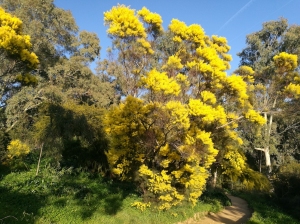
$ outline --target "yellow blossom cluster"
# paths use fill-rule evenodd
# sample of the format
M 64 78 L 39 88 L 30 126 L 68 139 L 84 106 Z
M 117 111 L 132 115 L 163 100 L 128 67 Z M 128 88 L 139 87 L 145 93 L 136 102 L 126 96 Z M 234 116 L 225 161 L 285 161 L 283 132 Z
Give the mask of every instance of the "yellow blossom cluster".
M 136 13 L 135 14 L 135 10 L 134 10 L 129 7 L 123 5 L 119 5 L 112 8 L 111 10 L 104 13 L 104 19 L 105 25 L 109 26 L 107 33 L 112 36 L 123 39 L 131 40 L 135 41 L 140 44 L 142 52 L 143 50 L 145 54 L 153 54 L 154 52 L 151 47 L 150 42 L 146 39 L 147 35 L 147 31 L 142 23 L 139 19 L 139 17 L 143 19 L 146 23 L 152 24 L 154 30 L 158 32 L 162 31 L 162 24 L 161 26 L 162 21 L 160 16 L 155 13 L 151 13 L 148 9 L 144 8 Z
M 174 95 L 178 95 L 180 92 L 181 91 L 180 86 L 176 81 L 174 78 L 169 78 L 165 72 L 160 72 L 155 69 L 153 69 L 145 76 L 141 78 L 141 82 L 143 83 L 145 87 L 155 92 L 162 92 L 162 93 L 167 95 L 169 94 Z
M 216 100 L 217 101 L 215 96 L 212 92 L 208 91 L 203 91 L 200 93 L 201 99 L 204 103 L 212 105 L 216 104 Z
M 242 105 L 244 105 L 245 102 L 248 98 L 247 90 L 247 86 L 245 82 L 243 80 L 241 76 L 233 75 L 232 75 L 227 78 L 228 81 L 227 82 L 229 86 L 229 88 L 233 93 L 237 94 L 239 102 Z
M 184 129 L 188 129 L 190 126 L 189 116 L 189 112 L 185 105 L 177 101 L 169 101 L 165 106 L 166 112 L 167 110 L 170 114 L 170 122 L 174 125 L 176 125 L 181 128 L 181 127 Z
M 212 40 L 214 48 L 218 51 L 216 52 L 222 53 L 226 53 L 230 50 L 230 46 L 227 45 L 227 41 L 225 37 L 219 37 L 215 35 L 212 35 Z
M 145 50 L 145 52 L 143 53 L 153 54 L 154 52 L 151 47 L 151 45 L 147 40 L 143 38 L 139 38 L 138 40 L 137 38 L 137 42 L 143 47 L 141 48 Z
M 217 122 L 221 125 L 225 124 L 227 120 L 226 118 L 226 114 L 223 107 L 222 106 L 212 107 L 212 106 L 202 102 L 200 100 L 196 99 L 190 99 L 189 104 L 190 114 L 194 116 L 200 117 L 202 122 L 209 124 L 213 122 Z
M 138 15 L 142 18 L 143 21 L 151 25 L 152 25 L 152 29 L 153 29 L 158 32 L 162 32 L 163 31 L 162 22 L 163 22 L 161 16 L 159 14 L 150 12 L 146 7 L 143 7 L 142 9 L 138 11 Z
M 106 154 L 113 173 L 123 180 L 128 179 L 128 175 L 132 170 L 131 165 L 133 161 L 140 162 L 144 161 L 144 156 L 143 152 L 139 151 L 135 151 L 135 154 L 132 153 L 132 148 L 139 148 L 139 143 L 134 140 L 144 133 L 145 129 L 141 122 L 151 110 L 153 106 L 150 104 L 144 105 L 142 100 L 132 97 L 128 97 L 125 102 L 116 107 L 112 109 L 110 114 L 105 117 L 105 131 L 111 136 L 111 140 L 112 144 L 110 150 Z
M 161 202 L 158 208 L 161 210 L 169 209 L 172 206 L 176 205 L 180 203 L 185 199 L 192 202 L 195 205 L 199 196 L 201 195 L 205 185 L 206 179 L 208 176 L 208 172 L 204 168 L 194 164 L 192 165 L 186 164 L 179 170 L 173 171 L 171 176 L 167 174 L 167 170 L 163 170 L 160 172 L 155 172 L 151 171 L 148 167 L 144 165 L 140 166 L 139 173 L 142 177 L 145 177 L 148 181 L 148 190 L 155 194 L 160 201 Z M 187 197 L 176 189 L 172 182 L 176 182 L 180 184 L 186 188 L 189 193 Z
M 253 69 L 251 67 L 243 65 L 244 66 L 241 66 L 235 71 L 235 75 L 236 74 L 242 77 L 245 82 L 250 83 L 254 83 L 254 76 L 253 78 L 254 73 Z
M 108 34 L 119 37 L 123 38 L 128 37 L 141 37 L 145 38 L 146 37 L 146 33 L 145 29 L 142 24 L 138 19 L 135 14 L 135 10 L 129 8 L 129 7 L 123 5 L 119 5 L 114 7 L 109 11 L 105 12 L 104 13 L 104 20 L 106 25 L 109 25 L 109 29 L 107 30 Z
M 254 123 L 257 123 L 261 125 L 265 124 L 266 120 L 256 111 L 252 109 L 251 109 L 247 111 L 245 115 L 245 119 L 246 118 Z
M 183 86 L 183 87 L 187 87 L 191 84 L 190 83 L 188 80 L 187 76 L 184 75 L 180 73 L 178 73 L 175 78 L 177 82 Z
M 181 64 L 181 60 L 178 56 L 174 55 L 173 55 L 169 57 L 166 66 L 165 64 L 162 68 L 167 70 L 168 69 L 174 69 L 179 70 L 183 68 L 183 65 Z
M 223 61 L 225 66 L 226 66 L 226 69 L 230 69 L 230 64 L 228 63 L 232 60 L 232 56 L 229 54 L 227 54 L 230 49 L 230 46 L 227 45 L 227 41 L 225 37 L 220 37 L 213 35 L 211 39 L 212 44 L 211 45 L 218 53 L 220 57 L 221 57 Z
M 285 87 L 285 91 L 288 93 L 293 95 L 293 97 L 297 98 L 295 99 L 299 98 L 300 94 L 300 86 L 299 84 L 295 84 L 291 83 L 289 85 Z
M 279 73 L 280 74 L 284 76 L 280 77 L 280 78 L 284 79 L 284 83 L 285 82 L 289 81 L 288 85 L 286 85 L 282 91 L 283 93 L 287 93 L 290 97 L 299 98 L 300 94 L 300 80 L 299 73 L 294 72 L 294 71 L 297 67 L 297 62 L 298 58 L 297 55 L 290 54 L 285 52 L 281 52 L 281 53 L 273 57 L 274 61 L 275 64 Z
M 150 207 L 151 205 L 151 203 L 150 202 L 146 203 L 142 202 L 135 202 L 131 204 L 131 206 L 136 207 L 142 211 L 145 211 L 147 207 Z
M 207 48 L 197 48 L 196 53 L 197 51 L 197 54 L 204 62 L 205 63 L 209 64 L 213 70 L 218 69 L 216 70 L 223 71 L 227 69 L 225 63 L 224 65 L 224 61 L 218 56 L 217 52 L 214 48 L 210 47 L 205 47 Z
M 7 147 L 8 152 L 7 155 L 8 159 L 11 159 L 15 157 L 18 157 L 26 155 L 30 152 L 30 149 L 28 145 L 22 142 L 18 139 L 14 140 L 12 140 Z
M 205 35 L 203 28 L 199 25 L 197 24 L 193 24 L 189 26 L 188 26 L 183 22 L 176 19 L 173 19 L 170 24 L 169 27 L 170 31 L 172 31 L 175 35 L 175 37 L 173 39 L 174 41 L 181 42 L 184 40 L 186 40 L 190 41 L 194 43 L 196 47 L 204 46 L 206 41 L 208 40 L 206 36 Z
M 246 161 L 244 156 L 238 152 L 235 148 L 232 147 L 228 149 L 228 150 L 224 157 L 224 158 L 229 161 L 223 165 L 224 172 L 223 173 L 229 176 L 234 180 L 242 174 L 242 173 L 246 168 Z
M 235 73 L 241 76 L 251 76 L 255 73 L 254 72 L 252 68 L 248 66 L 243 65 L 239 67 L 239 68 Z
M 284 69 L 284 71 L 290 71 L 294 70 L 297 66 L 297 55 L 290 54 L 285 52 L 281 52 L 281 53 L 273 57 L 276 67 L 280 69 Z
M 4 49 L 9 55 L 17 56 L 23 61 L 28 64 L 29 67 L 33 68 L 38 65 L 39 61 L 35 53 L 30 52 L 31 45 L 30 40 L 30 36 L 22 34 L 22 21 L 6 12 L 0 6 L 0 49 Z

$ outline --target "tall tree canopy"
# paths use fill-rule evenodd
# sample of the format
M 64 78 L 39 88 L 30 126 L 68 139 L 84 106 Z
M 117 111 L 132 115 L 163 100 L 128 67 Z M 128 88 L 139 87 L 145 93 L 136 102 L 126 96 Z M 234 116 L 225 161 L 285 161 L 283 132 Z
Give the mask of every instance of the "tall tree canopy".
M 256 71 L 264 71 L 266 78 L 268 74 L 264 69 L 270 68 L 274 56 L 282 52 L 286 52 L 292 54 L 298 55 L 298 64 L 299 66 L 300 46 L 300 25 L 295 25 L 289 26 L 288 21 L 283 18 L 276 21 L 270 21 L 263 23 L 263 26 L 261 30 L 248 35 L 247 34 L 246 41 L 246 47 L 237 55 L 241 58 L 240 65 L 246 65 L 252 67 Z M 275 70 L 273 66 L 273 70 L 269 70 L 270 73 Z
M 13 14 L 22 20 L 24 25 L 23 28 L 25 33 L 30 34 L 33 45 L 33 50 L 38 56 L 41 62 L 40 69 L 43 69 L 51 65 L 57 60 L 59 56 L 67 52 L 72 53 L 74 49 L 75 35 L 78 31 L 78 28 L 70 11 L 66 11 L 55 6 L 52 0 L 25 0 L 27 1 L 19 0 L 1 0 L 0 3 L 3 8 L 8 12 Z
M 270 154 L 274 156 L 278 161 L 281 160 L 277 150 L 280 146 L 286 143 L 280 142 L 282 134 L 286 131 L 291 130 L 294 124 L 289 122 L 279 125 L 276 118 L 284 116 L 285 109 L 288 108 L 289 116 L 294 116 L 291 113 L 291 105 L 295 105 L 295 100 L 299 97 L 300 91 L 299 65 L 300 51 L 300 26 L 297 25 L 289 26 L 287 20 L 283 18 L 277 21 L 264 22 L 262 30 L 251 34 L 247 36 L 246 41 L 247 47 L 237 54 L 241 57 L 241 66 L 236 72 L 244 77 L 248 68 L 244 66 L 250 66 L 253 73 L 253 78 L 249 86 L 250 93 L 255 109 L 264 115 L 266 123 L 261 133 L 261 137 L 253 135 L 253 131 L 249 131 L 249 127 L 245 127 L 244 132 L 253 148 L 263 151 L 265 155 L 267 166 L 271 172 L 271 165 Z M 298 118 L 294 117 L 292 120 L 296 123 Z M 293 112 L 297 112 L 296 107 Z
M 209 168 L 216 159 L 217 155 L 222 158 L 222 165 L 227 175 L 234 179 L 242 176 L 243 171 L 249 170 L 243 155 L 239 150 L 242 140 L 238 136 L 236 130 L 240 119 L 245 118 L 250 122 L 263 125 L 264 119 L 253 108 L 249 101 L 246 84 L 241 77 L 236 75 L 228 76 L 226 74 L 231 58 L 227 53 L 230 49 L 225 38 L 216 36 L 208 37 L 201 26 L 197 24 L 187 25 L 183 22 L 176 19 L 172 20 L 167 31 L 163 31 L 161 17 L 145 8 L 137 11 L 123 5 L 119 5 L 104 13 L 104 20 L 108 27 L 107 31 L 113 42 L 110 58 L 101 64 L 102 68 L 102 75 L 115 80 L 123 98 L 122 104 L 112 108 L 105 118 L 104 122 L 110 141 L 110 148 L 107 154 L 112 173 L 121 179 L 135 181 L 139 186 L 147 202 L 159 202 L 159 209 L 167 209 L 185 200 L 195 204 L 198 198 L 202 193 L 209 174 Z M 142 208 L 150 204 L 136 203 L 135 205 Z
M 30 50 L 32 46 L 30 36 L 23 34 L 23 25 L 22 21 L 18 18 L 13 16 L 0 7 L 0 66 L 0 93 L 1 97 L 11 89 L 14 82 L 16 82 L 18 73 L 22 73 L 19 78 L 27 72 L 36 68 L 39 62 L 38 58 L 35 53 Z
M 53 0 L 34 0 L 18 1 L 2 0 L 0 4 L 9 14 L 1 15 L 1 28 L 12 24 L 17 33 L 20 43 L 16 47 L 14 54 L 11 58 L 8 51 L 1 50 L 2 56 L 7 56 L 5 60 L 15 60 L 19 66 L 23 64 L 29 66 L 19 68 L 15 75 L 11 69 L 7 73 L 8 77 L 17 76 L 8 83 L 17 91 L 5 95 L 5 104 L 3 104 L 6 116 L 0 121 L 5 122 L 4 126 L 11 139 L 19 139 L 29 144 L 32 149 L 43 145 L 45 151 L 59 162 L 62 154 L 68 162 L 74 158 L 78 158 L 73 166 L 93 163 L 88 157 L 93 158 L 90 154 L 98 155 L 100 152 L 101 158 L 94 159 L 95 164 L 99 165 L 98 161 L 105 161 L 102 144 L 105 140 L 101 132 L 101 124 L 97 128 L 89 121 L 94 120 L 94 125 L 99 123 L 103 109 L 116 102 L 113 84 L 97 77 L 89 67 L 91 63 L 99 59 L 100 53 L 100 41 L 96 34 L 86 31 L 79 31 L 71 12 L 56 7 Z M 29 53 L 40 59 L 31 65 L 25 57 L 17 54 L 18 46 L 21 54 L 25 54 L 27 49 Z M 72 128 L 62 132 L 68 124 L 63 122 L 73 123 Z M 31 35 L 31 44 L 28 36 L 20 34 L 21 30 Z M 11 16 L 13 22 L 9 23 L 6 18 L 11 14 L 19 18 Z M 86 126 L 78 131 L 80 125 Z M 3 33 L 3 37 L 11 37 L 8 35 Z M 70 149 L 74 147 L 73 156 Z M 4 133 L 3 140 L 7 141 Z M 79 120 L 83 124 L 76 124 Z M 63 121 L 64 117 L 69 121 Z M 32 49 L 36 54 L 30 52 Z M 62 122 L 58 124 L 53 121 Z M 28 85 L 34 82 L 34 85 Z

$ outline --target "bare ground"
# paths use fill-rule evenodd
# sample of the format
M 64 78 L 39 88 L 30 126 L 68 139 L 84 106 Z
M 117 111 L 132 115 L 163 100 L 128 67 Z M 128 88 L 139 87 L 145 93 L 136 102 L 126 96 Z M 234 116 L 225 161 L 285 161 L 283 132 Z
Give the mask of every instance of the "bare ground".
M 210 213 L 204 217 L 200 214 L 196 214 L 191 218 L 183 222 L 177 223 L 180 224 L 215 224 L 219 223 L 230 224 L 243 224 L 247 222 L 250 218 L 252 214 L 251 210 L 248 207 L 248 205 L 246 201 L 240 198 L 229 195 L 227 195 L 230 199 L 233 205 L 225 207 L 225 209 L 217 213 Z

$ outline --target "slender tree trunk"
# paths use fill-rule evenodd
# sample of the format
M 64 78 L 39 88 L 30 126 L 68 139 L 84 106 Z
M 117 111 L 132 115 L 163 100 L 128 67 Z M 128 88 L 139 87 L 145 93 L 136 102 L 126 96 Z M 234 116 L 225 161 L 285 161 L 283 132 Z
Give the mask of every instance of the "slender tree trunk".
M 265 147 L 267 148 L 256 148 L 254 149 L 259 150 L 263 152 L 264 152 L 265 156 L 266 165 L 268 168 L 268 172 L 271 173 L 272 171 L 270 156 L 269 147 Z M 261 159 L 260 161 L 260 173 L 261 171 Z
M 213 182 L 212 185 L 213 183 L 213 188 L 217 187 L 216 186 L 217 180 L 217 169 L 215 169 L 215 171 L 213 173 Z
M 42 154 L 43 147 L 44 143 L 43 142 L 40 149 L 40 153 L 38 163 L 36 173 L 36 177 L 38 175 L 40 163 Z
M 262 151 L 260 151 L 260 155 L 259 164 L 259 170 L 261 174 L 261 167 L 262 155 Z
M 270 174 L 272 171 L 272 169 L 270 157 L 269 147 L 267 147 L 265 151 L 266 163 L 267 167 L 269 168 L 268 171 Z
M 263 151 L 265 156 L 266 165 L 268 168 L 268 173 L 271 173 L 272 171 L 271 161 L 270 156 L 270 141 L 273 118 L 273 114 L 271 110 L 270 114 L 269 121 L 268 120 L 267 112 L 264 112 L 264 117 L 266 121 L 265 128 L 264 144 L 264 148 L 254 148 L 257 150 Z M 273 103 L 272 108 L 275 108 L 276 104 L 276 101 L 277 97 L 276 97 Z M 261 171 L 261 158 L 260 160 L 260 173 Z

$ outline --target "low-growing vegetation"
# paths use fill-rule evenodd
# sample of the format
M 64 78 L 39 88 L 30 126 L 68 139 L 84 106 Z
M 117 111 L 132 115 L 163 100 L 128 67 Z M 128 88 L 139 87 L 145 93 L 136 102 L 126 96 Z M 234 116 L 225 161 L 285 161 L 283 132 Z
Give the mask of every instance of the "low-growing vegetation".
M 224 207 L 229 202 L 222 195 L 221 191 L 215 193 L 211 192 L 203 195 L 194 207 L 188 204 L 181 205 L 166 211 L 159 211 L 155 208 L 149 208 L 142 212 L 131 205 L 135 202 L 141 200 L 141 196 L 132 184 L 112 180 L 105 178 L 98 174 L 94 174 L 77 169 L 67 168 L 56 169 L 44 163 L 38 176 L 35 175 L 35 166 L 27 170 L 19 171 L 15 170 L 4 175 L 5 167 L 1 166 L 0 195 L 0 223 L 69 223 L 142 223 L 175 223 L 191 217 L 196 213 L 205 214 L 210 211 L 215 213 Z
M 253 211 L 253 213 L 251 219 L 246 223 L 251 224 L 282 224 L 280 223 L 298 224 L 300 220 L 295 217 L 294 219 L 286 210 L 281 207 L 276 198 L 275 195 L 266 194 L 262 194 L 257 192 L 235 192 L 236 195 L 240 197 L 245 199 L 248 202 L 249 206 Z

